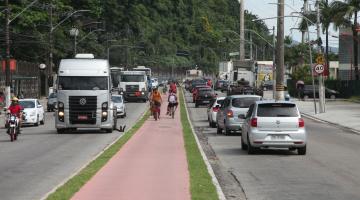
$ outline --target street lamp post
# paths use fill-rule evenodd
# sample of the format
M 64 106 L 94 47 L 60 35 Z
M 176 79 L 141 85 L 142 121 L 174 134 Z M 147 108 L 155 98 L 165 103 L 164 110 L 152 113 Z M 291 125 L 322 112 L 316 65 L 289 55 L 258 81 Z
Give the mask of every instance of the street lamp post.
M 71 29 L 70 30 L 70 35 L 74 37 L 74 56 L 76 55 L 77 51 L 77 37 L 79 34 L 79 29 L 78 29 L 74 27 Z

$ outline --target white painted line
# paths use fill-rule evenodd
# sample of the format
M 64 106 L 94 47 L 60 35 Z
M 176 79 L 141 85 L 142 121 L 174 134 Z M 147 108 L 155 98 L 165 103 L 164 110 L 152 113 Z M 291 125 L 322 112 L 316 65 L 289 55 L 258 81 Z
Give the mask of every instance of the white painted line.
M 193 127 L 193 125 L 191 121 L 186 103 L 186 99 L 185 94 L 183 89 L 181 89 L 184 101 L 185 108 L 188 120 L 190 124 L 192 132 L 194 136 L 199 150 L 207 167 L 208 172 L 212 178 L 212 181 L 216 188 L 218 195 L 219 200 L 226 200 L 226 198 L 219 183 L 211 166 L 209 161 L 204 152 L 202 148 L 198 138 Z
M 66 178 L 50 191 L 43 196 L 40 200 L 45 200 L 53 193 L 67 182 L 78 174 L 85 168 L 93 161 L 95 160 L 101 155 L 108 149 L 113 145 L 121 138 L 125 135 L 126 132 L 125 132 L 118 137 L 111 143 L 105 147 L 102 151 L 97 154 L 91 159 L 81 167 L 72 174 Z M 146 115 L 146 108 L 145 110 L 141 116 L 135 121 L 137 121 L 144 117 L 145 113 Z M 133 126 L 128 129 L 129 130 L 136 124 L 136 122 Z M 96 171 L 95 175 L 97 173 Z M 90 177 L 89 181 L 91 179 Z

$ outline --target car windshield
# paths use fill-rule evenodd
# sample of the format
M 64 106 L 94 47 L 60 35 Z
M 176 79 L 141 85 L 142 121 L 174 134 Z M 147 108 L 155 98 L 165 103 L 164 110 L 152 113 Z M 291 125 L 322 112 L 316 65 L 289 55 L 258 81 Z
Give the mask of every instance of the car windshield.
M 222 104 L 224 100 L 217 100 L 217 104 L 221 105 Z
M 122 103 L 122 97 L 120 96 L 112 96 L 112 101 L 115 103 Z
M 200 95 L 211 94 L 212 90 L 210 89 L 208 90 L 199 90 L 199 93 Z
M 35 108 L 35 102 L 33 101 L 20 101 L 19 103 L 24 109 L 27 108 Z
M 259 97 L 244 97 L 240 98 L 236 98 L 232 99 L 232 105 L 233 107 L 242 108 L 249 108 L 251 104 L 252 104 L 256 101 L 260 99 Z
M 145 75 L 122 75 L 121 78 L 121 82 L 143 82 L 145 81 L 144 76 Z
M 49 98 L 56 98 L 57 97 L 56 93 L 51 93 L 49 96 Z
M 297 109 L 295 104 L 277 103 L 270 103 L 266 104 L 259 104 L 257 111 L 257 116 L 262 117 L 298 117 L 298 114 Z
M 61 90 L 108 90 L 108 77 L 104 76 L 102 77 L 98 77 L 68 76 L 60 76 L 59 78 L 58 89 Z

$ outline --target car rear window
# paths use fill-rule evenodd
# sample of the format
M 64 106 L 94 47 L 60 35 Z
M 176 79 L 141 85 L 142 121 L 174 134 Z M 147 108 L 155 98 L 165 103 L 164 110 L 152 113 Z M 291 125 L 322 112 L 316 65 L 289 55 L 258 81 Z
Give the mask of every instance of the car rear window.
M 199 94 L 203 95 L 204 94 L 211 94 L 212 90 L 199 90 Z
M 255 103 L 254 102 L 259 100 L 259 98 L 257 97 L 242 97 L 240 98 L 236 98 L 232 99 L 232 105 L 233 107 L 242 108 L 249 108 L 251 104 Z
M 259 104 L 258 107 L 257 112 L 257 116 L 262 117 L 298 117 L 298 114 L 297 109 L 295 104 L 285 104 L 277 103 L 273 104 L 269 103 L 270 104 Z

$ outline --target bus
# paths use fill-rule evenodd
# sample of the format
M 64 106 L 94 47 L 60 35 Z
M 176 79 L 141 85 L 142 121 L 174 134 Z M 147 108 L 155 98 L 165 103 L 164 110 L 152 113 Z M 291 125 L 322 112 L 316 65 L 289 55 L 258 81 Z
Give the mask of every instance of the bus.
M 187 70 L 186 73 L 186 79 L 189 80 L 200 78 L 204 77 L 203 76 L 203 72 L 201 70 L 195 69 L 191 69 L 193 70 Z

